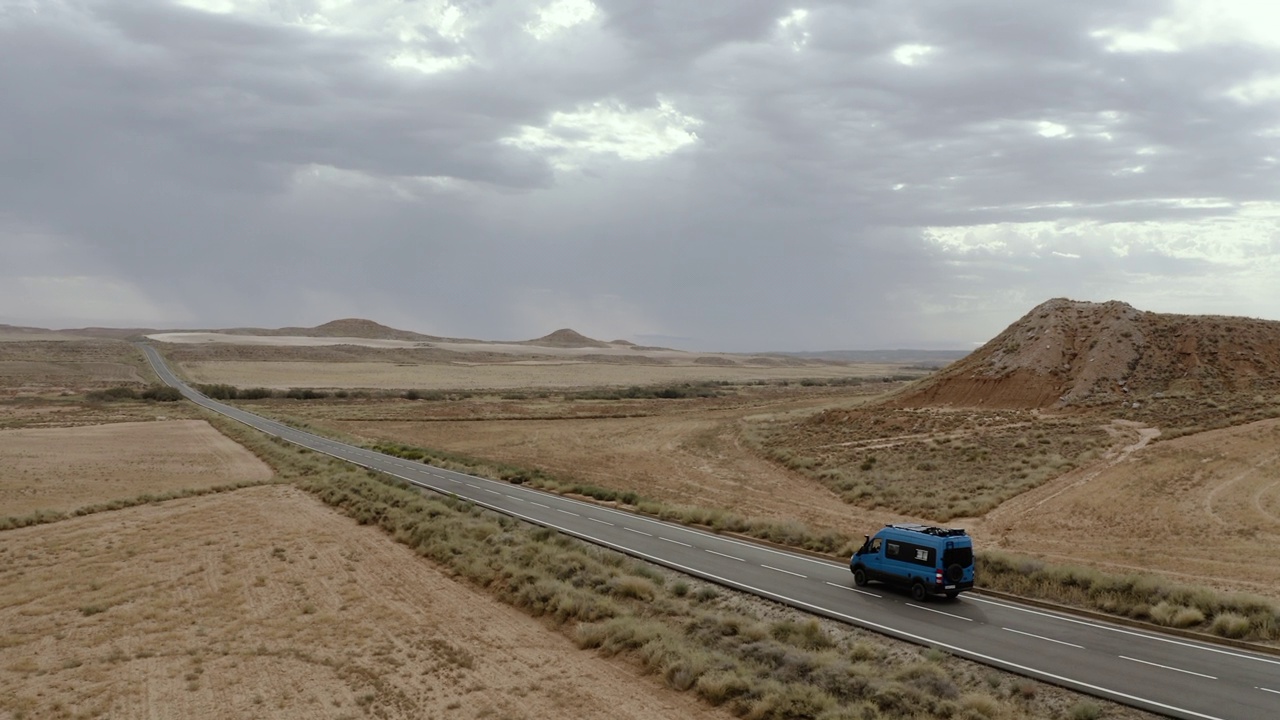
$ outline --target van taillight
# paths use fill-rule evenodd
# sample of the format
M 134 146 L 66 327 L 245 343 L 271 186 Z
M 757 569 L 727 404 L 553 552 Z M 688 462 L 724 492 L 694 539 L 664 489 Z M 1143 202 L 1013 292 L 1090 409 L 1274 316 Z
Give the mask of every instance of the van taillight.
M 936 570 L 936 583 L 939 585 L 943 584 L 943 570 Z

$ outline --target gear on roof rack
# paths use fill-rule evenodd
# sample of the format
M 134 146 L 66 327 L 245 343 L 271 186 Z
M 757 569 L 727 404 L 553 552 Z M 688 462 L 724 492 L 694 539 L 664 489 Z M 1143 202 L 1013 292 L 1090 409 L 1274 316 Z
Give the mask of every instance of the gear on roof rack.
M 965 529 L 961 528 L 946 528 L 915 523 L 902 523 L 900 524 L 892 524 L 888 527 L 904 530 L 924 533 L 930 535 L 941 537 L 962 536 L 966 535 Z

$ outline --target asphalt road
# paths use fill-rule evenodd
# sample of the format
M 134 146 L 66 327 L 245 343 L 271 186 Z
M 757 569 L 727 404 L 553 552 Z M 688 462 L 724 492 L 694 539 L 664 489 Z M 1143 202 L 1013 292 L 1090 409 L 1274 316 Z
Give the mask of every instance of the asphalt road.
M 1057 613 L 972 593 L 955 600 L 912 601 L 907 594 L 881 585 L 855 588 L 847 565 L 786 552 L 502 482 L 489 480 L 373 452 L 308 433 L 209 399 L 179 381 L 152 346 L 140 345 L 161 378 L 195 403 L 289 442 L 400 478 L 416 486 L 462 497 L 485 507 L 720 584 L 909 641 L 938 648 L 995 667 L 1171 717 L 1228 720 L 1280 719 L 1280 658 Z

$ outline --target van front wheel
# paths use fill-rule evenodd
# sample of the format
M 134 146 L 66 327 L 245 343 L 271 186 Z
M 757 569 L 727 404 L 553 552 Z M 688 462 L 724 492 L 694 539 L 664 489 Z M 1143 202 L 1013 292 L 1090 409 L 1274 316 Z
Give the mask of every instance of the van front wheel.
M 860 587 L 867 585 L 868 582 L 865 570 L 862 568 L 858 568 L 853 571 L 853 577 L 855 585 Z
M 927 594 L 925 586 L 921 582 L 917 581 L 911 585 L 910 592 L 912 598 L 917 601 L 924 601 Z

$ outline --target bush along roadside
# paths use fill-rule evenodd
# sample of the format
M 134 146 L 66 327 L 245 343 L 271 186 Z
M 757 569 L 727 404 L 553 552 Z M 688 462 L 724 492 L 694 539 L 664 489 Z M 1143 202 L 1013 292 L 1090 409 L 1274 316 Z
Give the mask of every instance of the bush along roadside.
M 628 659 L 675 690 L 687 691 L 738 716 L 764 720 L 801 719 L 953 717 L 1049 717 L 1053 712 L 1035 683 L 1005 677 L 937 650 L 910 648 L 854 628 L 816 619 L 767 601 L 757 601 L 766 613 L 753 612 L 730 591 L 655 567 L 548 529 L 536 527 L 451 497 L 422 492 L 390 477 L 347 470 L 301 478 L 298 485 L 364 524 L 375 525 L 420 554 L 507 603 L 548 622 L 583 648 Z
M 1046 600 L 1173 628 L 1203 632 L 1226 638 L 1266 642 L 1280 640 L 1280 608 L 1269 599 L 1245 594 L 1226 593 L 1207 588 L 1175 583 L 1155 575 L 1135 574 L 1113 574 L 1086 567 L 1048 564 L 1037 559 L 998 551 L 984 551 L 978 557 L 981 587 L 1025 597 Z
M 1267 642 L 1280 641 L 1280 606 L 1265 598 L 1220 592 L 1209 588 L 1176 585 L 1155 575 L 1111 574 L 1094 569 L 1049 564 L 1035 558 L 999 551 L 978 551 L 978 589 L 988 589 L 1169 627 L 1197 631 L 1231 639 Z M 816 531 L 797 521 L 777 521 L 746 517 L 720 509 L 670 505 L 629 492 L 557 479 L 539 469 L 488 461 L 461 454 L 390 442 L 365 445 L 366 449 L 475 475 L 613 504 L 661 519 L 720 532 L 729 532 L 831 557 L 838 562 L 845 562 L 862 539 L 831 531 Z M 253 438 L 253 433 L 235 423 L 212 422 L 272 465 L 271 454 L 260 446 L 282 445 L 284 441 Z M 284 421 L 327 436 L 332 433 L 294 420 Z
M 578 496 L 623 507 L 661 519 L 721 532 L 730 532 L 809 551 L 843 557 L 850 556 L 862 539 L 831 531 L 816 532 L 795 521 L 778 521 L 746 517 L 720 509 L 668 504 L 635 493 L 555 478 L 540 470 L 487 461 L 462 455 L 396 443 L 378 443 L 364 447 L 370 450 L 492 479 L 525 485 L 557 494 Z
M 1266 642 L 1280 640 L 1280 606 L 1265 598 L 1220 592 L 1213 589 L 1174 584 L 1155 575 L 1111 574 L 1089 568 L 1049 564 L 1035 558 L 999 551 L 978 552 L 978 587 L 1151 623 L 1165 627 L 1197 631 L 1231 639 Z M 796 521 L 783 522 L 745 517 L 719 509 L 669 505 L 630 492 L 556 479 L 543 471 L 487 461 L 462 455 L 395 443 L 378 443 L 367 448 L 387 454 L 566 495 L 573 495 L 615 504 L 665 520 L 721 532 L 730 532 L 791 547 L 832 556 L 836 561 L 845 561 L 857 546 L 859 539 L 831 531 L 816 531 Z

